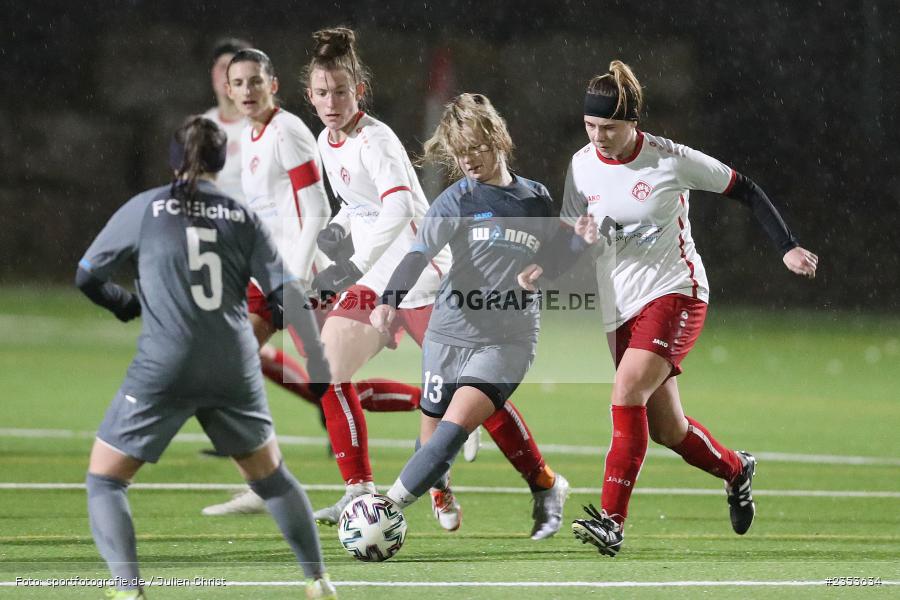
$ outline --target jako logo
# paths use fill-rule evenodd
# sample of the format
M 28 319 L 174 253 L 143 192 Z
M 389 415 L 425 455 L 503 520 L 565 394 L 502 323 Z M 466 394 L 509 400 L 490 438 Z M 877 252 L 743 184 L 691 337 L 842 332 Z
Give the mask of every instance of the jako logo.
M 498 239 L 502 239 L 508 242 L 524 245 L 536 253 L 540 246 L 540 241 L 533 235 L 527 232 L 510 229 L 506 229 L 505 232 L 500 232 L 499 227 L 493 236 L 491 228 L 485 227 L 472 228 L 472 241 L 490 241 Z
M 623 485 L 626 487 L 631 487 L 632 483 L 630 480 L 625 479 L 612 476 L 609 476 L 606 481 L 612 483 Z
M 653 338 L 653 343 L 661 346 L 665 348 L 669 348 L 669 344 L 666 342 L 657 338 Z
M 249 165 L 250 173 L 255 174 L 260 162 L 260 160 L 258 156 L 254 156 L 250 162 Z

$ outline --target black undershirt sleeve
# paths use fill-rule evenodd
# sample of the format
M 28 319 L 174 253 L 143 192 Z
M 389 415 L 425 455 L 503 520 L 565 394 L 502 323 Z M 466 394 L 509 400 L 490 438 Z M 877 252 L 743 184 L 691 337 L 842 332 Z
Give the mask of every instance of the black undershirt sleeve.
M 385 289 L 382 299 L 382 303 L 398 308 L 406 296 L 428 264 L 429 260 L 423 252 L 412 251 L 406 254 L 394 271 Z
M 575 233 L 573 228 L 565 224 L 561 224 L 550 242 L 542 246 L 532 262 L 542 267 L 544 276 L 555 279 L 566 272 L 577 261 L 581 254 L 589 245 L 579 236 Z
M 755 217 L 760 223 L 768 236 L 783 254 L 800 245 L 799 241 L 790 230 L 773 204 L 763 190 L 750 178 L 736 172 L 734 184 L 725 195 L 738 201 L 752 210 Z
M 103 281 L 95 277 L 89 272 L 79 267 L 76 273 L 75 284 L 92 302 L 110 311 L 122 322 L 127 322 L 141 314 L 141 306 L 138 297 L 119 285 L 108 281 Z

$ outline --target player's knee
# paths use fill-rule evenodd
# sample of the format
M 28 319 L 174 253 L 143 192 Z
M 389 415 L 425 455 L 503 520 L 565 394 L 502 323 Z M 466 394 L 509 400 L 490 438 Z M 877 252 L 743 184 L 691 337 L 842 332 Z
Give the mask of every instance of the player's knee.
M 97 491 L 103 489 L 118 491 L 124 491 L 129 487 L 130 481 L 106 475 L 94 473 L 89 471 L 86 475 L 85 481 L 89 497 Z
M 327 321 L 321 334 L 321 338 L 325 356 L 328 361 L 332 379 L 332 383 L 341 383 L 350 381 L 354 373 L 350 370 L 346 356 L 351 350 L 348 346 L 348 340 L 352 340 L 352 336 L 342 334 L 341 328 L 333 326 Z
M 613 387 L 612 398 L 612 404 L 620 406 L 641 406 L 646 405 L 650 395 L 650 391 L 645 389 L 636 381 L 620 380 L 618 377 Z
M 332 357 L 328 357 L 330 371 L 332 379 L 331 382 L 336 385 L 343 383 L 347 383 L 351 381 L 355 373 L 356 369 L 342 363 L 338 355 L 332 359 Z
M 675 447 L 682 443 L 687 433 L 687 425 L 685 420 L 681 419 L 680 421 L 660 423 L 651 419 L 648 422 L 650 438 L 656 443 L 671 448 Z
M 259 480 L 268 477 L 277 470 L 282 462 L 281 454 L 275 441 L 271 441 L 264 446 L 248 454 L 242 455 L 236 455 L 232 457 L 243 477 L 247 481 Z
M 677 433 L 670 429 L 651 426 L 649 430 L 650 437 L 653 442 L 668 447 L 677 446 L 682 440 L 684 436 L 683 435 L 679 436 Z
M 328 318 L 323 327 L 321 334 L 325 355 L 329 363 L 332 375 L 332 382 L 348 383 L 358 370 L 380 351 L 384 344 L 379 333 L 373 326 L 351 319 L 338 316 Z
M 297 481 L 292 474 L 288 471 L 283 462 L 280 462 L 267 476 L 248 481 L 249 487 L 259 496 L 265 500 L 283 495 L 290 490 L 298 487 Z

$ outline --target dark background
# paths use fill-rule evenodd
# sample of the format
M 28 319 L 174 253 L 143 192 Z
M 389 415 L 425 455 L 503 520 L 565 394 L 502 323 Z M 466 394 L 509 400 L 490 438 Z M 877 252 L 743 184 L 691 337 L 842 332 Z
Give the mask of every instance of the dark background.
M 411 153 L 418 153 L 426 136 L 425 108 L 432 54 L 443 49 L 453 58 L 454 90 L 486 93 L 507 119 L 517 150 L 513 166 L 526 177 L 543 181 L 560 199 L 568 159 L 587 142 L 580 120 L 584 83 L 618 57 L 633 67 L 645 88 L 646 106 L 640 128 L 705 151 L 755 179 L 774 199 L 804 246 L 820 255 L 819 277 L 810 282 L 790 275 L 749 211 L 725 197 L 700 192 L 692 194 L 691 215 L 695 241 L 706 263 L 714 301 L 768 306 L 887 311 L 897 309 L 900 154 L 897 149 L 900 3 L 890 0 L 761 3 L 696 1 L 588 2 L 582 0 L 499 2 L 454 0 L 394 2 L 203 2 L 115 0 L 81 2 L 0 2 L 0 257 L 0 283 L 70 282 L 78 258 L 112 212 L 133 194 L 168 180 L 165 153 L 168 136 L 185 114 L 201 112 L 215 103 L 209 84 L 209 52 L 216 39 L 227 34 L 248 38 L 272 57 L 280 79 L 282 104 L 318 132 L 321 126 L 303 98 L 299 77 L 314 29 L 342 24 L 357 28 L 361 54 L 374 73 L 374 102 L 370 112 L 393 127 Z

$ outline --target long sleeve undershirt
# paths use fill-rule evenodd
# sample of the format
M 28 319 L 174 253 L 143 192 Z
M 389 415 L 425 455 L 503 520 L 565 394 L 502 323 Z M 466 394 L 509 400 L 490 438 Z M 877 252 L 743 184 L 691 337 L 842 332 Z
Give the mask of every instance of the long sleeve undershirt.
M 771 201 L 762 189 L 750 178 L 736 172 L 734 183 L 725 195 L 736 200 L 751 209 L 755 217 L 762 226 L 767 235 L 783 254 L 800 245 L 799 241 L 792 233 Z
M 577 261 L 581 254 L 588 246 L 581 236 L 577 235 L 572 227 L 561 222 L 559 229 L 548 244 L 543 245 L 533 260 L 534 264 L 539 264 L 543 270 L 543 275 L 551 279 L 555 279 L 566 272 Z
M 406 294 L 413 286 L 429 263 L 428 257 L 423 252 L 413 251 L 406 254 L 394 271 L 385 289 L 382 299 L 382 303 L 398 308 Z

